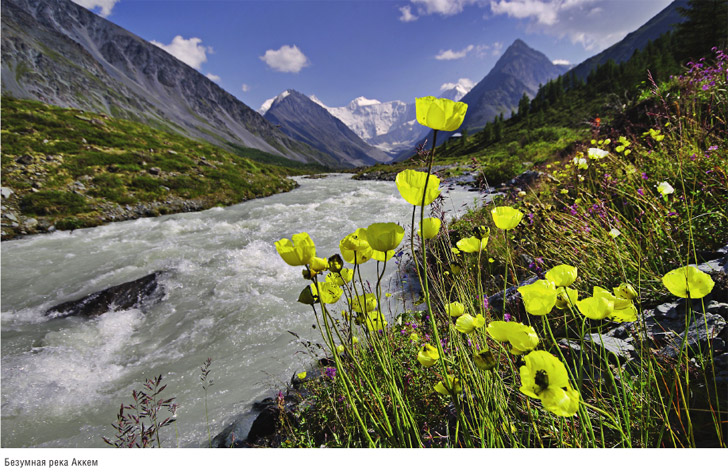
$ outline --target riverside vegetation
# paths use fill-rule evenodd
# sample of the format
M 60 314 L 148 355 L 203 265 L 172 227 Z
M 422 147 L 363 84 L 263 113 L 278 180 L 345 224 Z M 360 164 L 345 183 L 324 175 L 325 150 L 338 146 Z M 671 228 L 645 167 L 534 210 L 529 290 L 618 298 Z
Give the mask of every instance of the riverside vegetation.
M 326 368 L 302 370 L 294 379 L 304 402 L 291 408 L 281 392 L 277 398 L 277 433 L 255 444 L 294 447 L 673 447 L 726 446 L 727 407 L 726 383 L 716 378 L 715 350 L 711 343 L 696 348 L 684 338 L 671 358 L 654 351 L 644 326 L 646 308 L 677 297 L 693 302 L 684 308 L 684 323 L 708 327 L 702 314 L 694 311 L 710 293 L 728 294 L 728 281 L 724 273 L 708 275 L 695 267 L 705 252 L 725 245 L 728 229 L 727 119 L 728 56 L 715 48 L 711 59 L 689 64 L 683 74 L 646 87 L 637 106 L 650 125 L 617 129 L 602 118 L 589 121 L 590 138 L 570 145 L 562 158 L 545 160 L 538 180 L 451 224 L 439 211 L 439 178 L 431 173 L 435 150 L 423 155 L 427 171 L 402 170 L 395 180 L 402 198 L 412 204 L 412 216 L 402 218 L 408 229 L 396 223 L 369 223 L 342 238 L 338 255 L 318 257 L 314 240 L 303 231 L 275 243 L 282 260 L 302 270 L 301 304 L 311 306 L 313 322 L 321 332 L 321 344 L 305 346 Z M 388 313 L 390 294 L 380 283 L 361 279 L 362 266 L 374 266 L 381 277 L 389 265 L 411 273 L 420 285 L 417 304 L 394 316 Z M 438 131 L 457 127 L 466 113 L 464 105 L 434 98 L 417 99 L 418 121 Z M 612 357 L 605 346 L 590 348 L 587 340 L 625 322 L 632 322 L 638 357 L 626 364 Z M 516 300 L 492 299 L 512 287 L 519 291 Z M 694 394 L 701 391 L 708 403 L 696 408 Z M 136 433 L 155 435 L 153 422 Z M 563 338 L 579 343 L 575 346 L 565 346 Z M 617 124 L 626 119 L 616 115 L 610 122 Z M 157 407 L 171 402 L 160 398 Z
M 295 183 L 288 176 L 325 170 L 320 167 L 305 165 L 253 149 L 227 150 L 169 132 L 162 132 L 137 122 L 116 119 L 84 111 L 56 107 L 33 101 L 2 97 L 2 130 L 3 240 L 21 234 L 95 226 L 107 222 L 222 206 L 293 189 Z
M 434 148 L 426 159 L 427 172 L 404 170 L 395 177 L 401 196 L 413 205 L 409 238 L 403 248 L 413 264 L 423 293 L 420 310 L 387 317 L 387 294 L 376 284 L 362 281 L 358 269 L 373 262 L 382 273 L 392 257 L 401 255 L 405 229 L 394 223 L 374 223 L 341 239 L 341 257 L 353 267 L 346 268 L 338 254 L 327 259 L 317 257 L 314 242 L 305 232 L 275 243 L 282 257 L 289 265 L 304 266 L 303 277 L 312 281 L 298 300 L 311 306 L 331 363 L 325 376 L 307 383 L 316 405 L 281 413 L 283 431 L 278 442 L 284 446 L 604 447 L 725 446 L 727 390 L 717 382 L 713 348 L 709 345 L 692 355 L 684 339 L 674 359 L 668 361 L 651 351 L 646 333 L 637 332 L 640 356 L 637 365 L 623 366 L 609 358 L 607 350 L 586 351 L 586 338 L 624 322 L 640 323 L 645 307 L 673 296 L 700 301 L 716 287 L 715 279 L 695 267 L 701 251 L 723 246 L 728 235 L 726 141 L 728 56 L 715 48 L 712 61 L 692 63 L 688 72 L 644 91 L 652 128 L 620 133 L 595 120 L 591 123 L 592 140 L 572 147 L 569 158 L 544 164 L 545 178 L 526 190 L 513 191 L 500 202 L 475 211 L 450 227 L 440 216 L 424 217 L 428 205 L 437 203 L 439 178 L 431 174 Z M 417 99 L 417 121 L 436 130 L 456 130 L 465 112 L 464 104 L 428 98 Z M 521 304 L 493 307 L 487 296 L 517 285 Z M 696 387 L 704 388 L 710 402 L 707 409 L 693 408 L 690 396 Z M 562 343 L 565 336 L 579 341 L 576 352 Z M 688 305 L 684 317 L 687 324 L 696 318 Z

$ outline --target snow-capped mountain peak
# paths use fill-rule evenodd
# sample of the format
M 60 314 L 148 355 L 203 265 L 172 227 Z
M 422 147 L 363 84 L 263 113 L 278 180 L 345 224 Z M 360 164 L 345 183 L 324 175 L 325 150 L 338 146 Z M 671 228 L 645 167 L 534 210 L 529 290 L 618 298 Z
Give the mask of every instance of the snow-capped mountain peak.
M 379 100 L 373 99 L 369 99 L 363 96 L 359 96 L 350 103 L 348 107 L 353 110 L 357 108 L 382 104 Z
M 290 90 L 287 90 L 276 96 L 265 101 L 261 106 L 258 111 L 263 116 L 271 107 L 275 103 L 279 102 L 285 98 L 290 94 Z

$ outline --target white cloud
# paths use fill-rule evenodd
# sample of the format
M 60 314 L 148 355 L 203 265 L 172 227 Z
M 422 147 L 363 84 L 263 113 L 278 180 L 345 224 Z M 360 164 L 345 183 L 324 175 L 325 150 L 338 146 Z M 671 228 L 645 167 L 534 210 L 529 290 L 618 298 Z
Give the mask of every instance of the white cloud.
M 195 38 L 185 39 L 181 36 L 177 34 L 168 46 L 156 41 L 151 41 L 151 43 L 166 51 L 181 61 L 198 70 L 201 65 L 207 61 L 207 53 L 213 53 L 213 48 L 202 46 L 200 38 Z
M 297 73 L 303 68 L 309 65 L 308 59 L 295 44 L 292 46 L 284 45 L 277 50 L 267 50 L 263 56 L 258 57 L 273 69 L 280 72 L 288 72 Z
M 569 60 L 563 59 L 556 59 L 551 62 L 555 65 L 569 65 L 571 64 Z
M 542 25 L 554 25 L 559 17 L 559 13 L 588 2 L 593 2 L 594 0 L 499 0 L 490 2 L 490 7 L 492 12 L 497 15 L 504 14 L 517 19 L 532 18 Z
M 243 92 L 247 92 L 251 90 L 250 86 L 244 83 L 241 85 L 241 89 Z
M 468 53 L 474 49 L 474 45 L 469 45 L 462 50 L 458 51 L 454 51 L 450 49 L 448 50 L 441 50 L 435 57 L 435 59 L 440 60 L 452 60 L 464 58 Z
M 402 15 L 399 17 L 400 21 L 405 22 L 411 22 L 415 21 L 419 18 L 418 17 L 412 13 L 411 8 L 410 6 L 406 6 L 399 8 L 399 9 Z
M 86 8 L 92 11 L 94 11 L 99 8 L 100 12 L 96 12 L 101 16 L 105 18 L 109 16 L 112 12 L 112 10 L 115 5 L 119 0 L 73 0 L 73 2 Z
M 211 73 L 207 73 L 206 76 L 209 79 L 215 82 L 220 82 L 221 79 L 220 76 Z
M 506 15 L 512 18 L 528 20 L 527 31 L 539 31 L 558 38 L 567 37 L 574 44 L 581 44 L 585 50 L 599 50 L 604 49 L 619 41 L 628 33 L 636 29 L 669 4 L 671 0 L 636 1 L 632 0 L 612 0 L 608 1 L 598 0 L 490 0 L 490 10 L 495 15 Z
M 420 15 L 431 14 L 439 14 L 443 16 L 449 16 L 457 14 L 463 11 L 464 7 L 471 4 L 482 3 L 482 0 L 410 0 L 412 4 L 417 5 L 417 10 Z
M 491 48 L 491 52 L 492 56 L 499 56 L 502 54 L 503 48 L 504 46 L 502 42 L 494 42 Z

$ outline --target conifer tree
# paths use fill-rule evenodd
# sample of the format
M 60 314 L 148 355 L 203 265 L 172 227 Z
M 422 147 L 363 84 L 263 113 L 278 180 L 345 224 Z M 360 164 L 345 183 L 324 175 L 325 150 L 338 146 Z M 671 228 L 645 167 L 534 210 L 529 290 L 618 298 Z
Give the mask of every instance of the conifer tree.
M 679 12 L 687 19 L 677 26 L 677 43 L 681 59 L 688 59 L 697 60 L 709 54 L 711 48 L 715 46 L 722 49 L 728 46 L 728 0 L 689 0 L 687 8 L 680 8 Z

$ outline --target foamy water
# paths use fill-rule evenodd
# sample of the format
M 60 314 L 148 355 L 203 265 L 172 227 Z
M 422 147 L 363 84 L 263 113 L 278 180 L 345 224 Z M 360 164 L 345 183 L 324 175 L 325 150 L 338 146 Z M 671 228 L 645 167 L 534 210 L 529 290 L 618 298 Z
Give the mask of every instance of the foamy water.
M 131 390 L 140 388 L 145 379 L 161 375 L 168 386 L 163 395 L 174 397 L 179 405 L 178 418 L 179 443 L 171 426 L 162 434 L 165 446 L 198 446 L 207 444 L 203 389 L 200 384 L 200 367 L 209 356 L 212 360 L 208 405 L 212 434 L 218 433 L 240 413 L 248 411 L 252 402 L 286 386 L 292 374 L 305 368 L 311 357 L 289 331 L 311 341 L 321 341 L 308 306 L 295 302 L 306 282 L 301 278 L 301 268 L 288 267 L 275 252 L 274 241 L 306 230 L 317 245 L 317 255 L 327 257 L 338 252 L 338 243 L 346 234 L 375 222 L 396 221 L 408 230 L 412 207 L 401 199 L 393 182 L 358 182 L 345 175 L 334 175 L 324 179 L 298 179 L 301 186 L 294 191 L 225 208 L 117 223 L 95 228 L 32 237 L 2 244 L 2 446 L 93 447 L 104 446 L 101 436 L 113 437 L 111 425 L 122 402 L 131 403 Z M 160 280 L 166 294 L 162 300 L 145 308 L 106 313 L 92 320 L 76 317 L 52 320 L 43 314 L 50 307 L 157 271 L 165 271 Z M 478 195 L 458 188 L 446 193 L 448 216 L 462 214 Z M 374 265 L 364 266 L 366 277 L 374 278 Z

